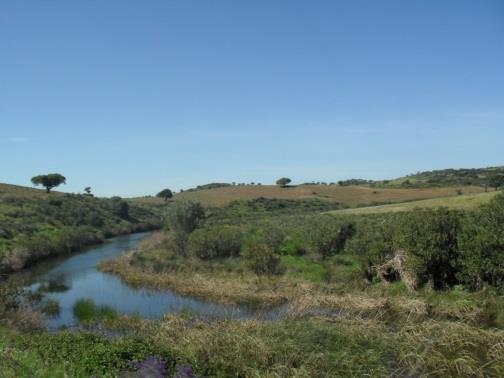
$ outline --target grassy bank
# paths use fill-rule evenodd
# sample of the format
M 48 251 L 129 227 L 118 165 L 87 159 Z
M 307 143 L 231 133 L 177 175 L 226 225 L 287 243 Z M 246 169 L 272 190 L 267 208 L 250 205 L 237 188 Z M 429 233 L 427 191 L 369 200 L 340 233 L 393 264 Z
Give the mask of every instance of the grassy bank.
M 37 376 L 57 377 L 70 376 L 145 376 L 146 366 L 168 377 L 183 369 L 199 376 L 285 377 L 416 376 L 457 377 L 461 376 L 496 377 L 504 375 L 504 350 L 502 346 L 504 335 L 501 331 L 492 331 L 474 328 L 461 323 L 432 321 L 416 324 L 398 324 L 393 329 L 378 320 L 358 321 L 342 317 L 338 318 L 316 317 L 291 319 L 274 322 L 246 321 L 224 321 L 211 323 L 187 316 L 169 316 L 158 322 L 120 319 L 115 324 L 130 335 L 111 338 L 91 333 L 61 332 L 57 334 L 37 332 L 28 335 L 4 330 L 0 330 L 0 354 L 3 364 L 2 377 L 29 376 L 36 371 Z
M 115 259 L 102 262 L 99 269 L 119 276 L 125 282 L 135 287 L 152 287 L 158 289 L 170 289 L 180 294 L 208 299 L 225 304 L 251 304 L 263 306 L 274 306 L 288 303 L 288 313 L 302 315 L 321 311 L 334 314 L 349 314 L 362 319 L 379 319 L 394 322 L 400 319 L 418 322 L 430 320 L 443 321 L 453 320 L 486 327 L 504 327 L 504 301 L 491 290 L 471 292 L 460 287 L 455 290 L 435 291 L 428 287 L 412 292 L 401 282 L 392 283 L 382 282 L 369 283 L 363 279 L 361 268 L 353 256 L 343 254 L 322 262 L 312 256 L 282 256 L 281 262 L 285 267 L 284 274 L 259 276 L 248 269 L 244 261 L 237 258 L 203 262 L 196 259 L 178 259 L 167 251 L 170 240 L 166 233 L 158 232 L 144 240 L 138 250 Z

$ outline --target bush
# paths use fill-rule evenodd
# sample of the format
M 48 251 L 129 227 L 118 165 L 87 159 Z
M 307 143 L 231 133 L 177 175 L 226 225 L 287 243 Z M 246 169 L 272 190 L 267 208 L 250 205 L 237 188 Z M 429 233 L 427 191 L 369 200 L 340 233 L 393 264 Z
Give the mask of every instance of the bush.
M 504 289 L 504 195 L 499 195 L 488 204 L 469 214 L 465 217 L 460 238 L 460 268 L 459 279 L 473 289 L 480 288 L 485 283 Z
M 117 216 L 123 219 L 128 219 L 129 217 L 129 204 L 125 201 L 123 200 L 119 197 L 112 197 L 110 201 L 110 204 L 112 212 Z
M 190 254 L 204 260 L 207 259 L 219 258 L 234 257 L 239 255 L 242 243 L 242 234 L 239 228 L 234 226 L 213 226 L 211 227 L 199 229 L 195 231 L 189 236 L 188 243 L 188 249 Z
M 172 241 L 172 245 L 174 249 L 179 255 L 186 255 L 186 247 L 188 239 L 188 235 L 196 229 L 201 223 L 205 215 L 204 209 L 201 204 L 188 201 L 186 202 L 176 202 L 169 208 L 166 220 L 168 226 L 174 233 Z
M 284 270 L 280 262 L 280 255 L 275 252 L 272 248 L 265 244 L 261 243 L 259 244 L 251 245 L 246 248 L 242 256 L 247 260 L 248 267 L 258 275 L 265 275 L 282 274 Z
M 320 254 L 322 258 L 326 258 L 330 256 L 341 252 L 344 250 L 346 243 L 355 233 L 355 226 L 353 223 L 345 221 L 329 216 L 324 216 L 314 221 L 307 231 L 307 237 L 310 244 L 315 252 Z
M 189 234 L 199 226 L 204 218 L 205 212 L 203 206 L 199 203 L 187 201 L 188 202 L 177 202 L 170 206 L 167 216 L 167 221 L 169 228 L 175 232 Z
M 456 276 L 458 249 L 458 237 L 460 229 L 460 213 L 443 208 L 433 210 L 415 210 L 404 215 L 398 225 L 396 240 L 396 248 L 405 250 L 406 256 L 406 264 L 409 271 L 416 275 L 420 284 L 430 280 L 436 289 L 457 284 Z
M 366 279 L 370 281 L 374 278 L 375 272 L 373 268 L 382 264 L 394 256 L 394 229 L 395 225 L 392 218 L 385 218 L 376 220 L 375 219 L 359 224 L 355 236 L 349 241 L 348 250 L 357 256 L 360 262 L 361 268 Z

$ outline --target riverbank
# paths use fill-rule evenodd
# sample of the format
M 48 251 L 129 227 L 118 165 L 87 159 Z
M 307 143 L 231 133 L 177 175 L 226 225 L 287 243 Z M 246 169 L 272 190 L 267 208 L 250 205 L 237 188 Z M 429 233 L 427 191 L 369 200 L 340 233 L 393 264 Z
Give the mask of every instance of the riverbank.
M 502 347 L 503 332 L 478 329 L 463 324 L 430 321 L 425 323 L 408 325 L 399 324 L 394 330 L 377 320 L 362 321 L 345 318 L 309 317 L 270 322 L 246 321 L 229 321 L 210 322 L 187 315 L 169 316 L 157 322 L 123 319 L 121 332 L 126 335 L 112 338 L 89 332 L 34 333 L 27 335 L 0 328 L 0 357 L 3 362 L 3 376 L 28 376 L 34 368 L 42 376 L 60 377 L 69 376 L 138 376 L 130 371 L 140 362 L 164 376 L 172 376 L 182 368 L 195 374 L 190 376 L 241 376 L 246 377 L 269 376 L 323 377 L 382 376 L 497 377 L 504 375 L 504 351 Z
M 300 266 L 307 266 L 309 262 L 301 260 L 283 275 L 258 276 L 252 272 L 244 270 L 238 273 L 216 263 L 205 268 L 210 272 L 203 272 L 198 262 L 187 260 L 180 261 L 178 269 L 162 270 L 158 262 L 166 257 L 165 244 L 169 238 L 168 234 L 161 232 L 155 232 L 140 243 L 136 250 L 111 260 L 105 260 L 98 265 L 99 270 L 116 275 L 129 285 L 139 288 L 146 287 L 171 290 L 181 295 L 207 299 L 224 304 L 248 304 L 267 307 L 287 305 L 287 316 L 295 316 L 314 313 L 351 314 L 356 318 L 365 319 L 380 319 L 392 322 L 403 320 L 418 322 L 430 320 L 443 321 L 451 320 L 468 324 L 504 327 L 503 301 L 491 291 L 487 292 L 472 293 L 464 290 L 436 292 L 428 288 L 411 293 L 401 282 L 393 284 L 383 283 L 369 284 L 353 274 L 353 267 L 341 257 L 338 267 L 338 278 L 331 282 L 308 280 L 298 272 Z
M 156 229 L 161 225 L 161 208 L 139 204 L 116 197 L 109 199 L 83 195 L 55 193 L 45 194 L 35 190 L 26 191 L 6 190 L 0 193 L 0 277 L 23 269 L 46 258 L 71 253 L 88 246 L 98 244 L 111 237 Z

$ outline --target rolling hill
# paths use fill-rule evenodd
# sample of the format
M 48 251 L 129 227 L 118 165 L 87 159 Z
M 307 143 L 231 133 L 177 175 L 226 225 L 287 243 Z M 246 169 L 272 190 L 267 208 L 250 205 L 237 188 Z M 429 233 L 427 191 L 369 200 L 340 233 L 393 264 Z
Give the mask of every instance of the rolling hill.
M 458 189 L 465 193 L 479 193 L 485 190 L 480 187 L 420 188 L 373 188 L 366 186 L 309 185 L 303 185 L 284 188 L 271 185 L 262 185 L 260 186 L 230 186 L 179 193 L 174 196 L 174 200 L 188 200 L 200 202 L 207 206 L 224 206 L 234 201 L 245 200 L 250 200 L 258 198 L 298 200 L 311 200 L 315 199 L 323 201 L 336 202 L 346 206 L 353 207 L 377 204 L 392 203 L 451 196 L 457 195 Z M 145 197 L 133 199 L 141 203 L 160 204 L 164 200 L 153 197 Z
M 491 177 L 497 175 L 504 175 L 504 166 L 498 166 L 498 167 L 476 168 L 449 169 L 419 172 L 392 180 L 388 180 L 376 182 L 373 184 L 388 187 L 399 187 L 403 186 L 422 187 L 435 187 L 458 186 L 479 186 L 483 187 L 488 184 Z

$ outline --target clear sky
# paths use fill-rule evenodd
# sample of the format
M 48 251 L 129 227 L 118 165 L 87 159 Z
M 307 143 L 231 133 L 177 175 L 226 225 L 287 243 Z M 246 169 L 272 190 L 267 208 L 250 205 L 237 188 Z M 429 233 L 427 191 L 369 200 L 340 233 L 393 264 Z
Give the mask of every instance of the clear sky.
M 504 0 L 399 0 L 395 1 L 279 0 L 134 0 L 46 0 L 0 0 L 0 181 L 28 186 L 33 175 L 58 171 L 68 177 L 64 190 L 78 192 L 90 184 L 97 195 L 152 195 L 165 186 L 176 190 L 210 182 L 273 182 L 280 176 L 292 177 L 294 183 L 309 181 L 334 181 L 347 178 L 390 178 L 421 170 L 454 167 L 478 167 L 504 164 Z

